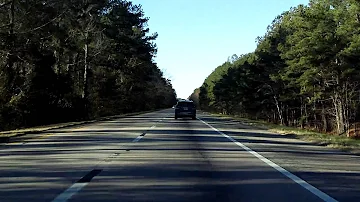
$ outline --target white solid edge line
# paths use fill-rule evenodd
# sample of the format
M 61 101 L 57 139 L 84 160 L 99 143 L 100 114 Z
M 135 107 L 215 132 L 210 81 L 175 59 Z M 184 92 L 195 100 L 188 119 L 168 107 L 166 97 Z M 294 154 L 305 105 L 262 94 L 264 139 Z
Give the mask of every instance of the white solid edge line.
M 338 202 L 338 201 L 318 189 L 300 178 L 285 169 L 266 158 L 243 144 L 237 141 L 231 137 L 225 134 L 212 126 L 199 118 L 197 119 L 199 120 L 211 128 L 215 131 L 227 138 L 239 146 L 259 159 L 275 169 L 293 181 L 309 191 L 320 198 L 324 201 L 329 202 Z
M 89 183 L 76 183 L 74 184 L 62 193 L 55 198 L 52 202 L 65 202 L 67 201 L 74 195 L 78 192 Z

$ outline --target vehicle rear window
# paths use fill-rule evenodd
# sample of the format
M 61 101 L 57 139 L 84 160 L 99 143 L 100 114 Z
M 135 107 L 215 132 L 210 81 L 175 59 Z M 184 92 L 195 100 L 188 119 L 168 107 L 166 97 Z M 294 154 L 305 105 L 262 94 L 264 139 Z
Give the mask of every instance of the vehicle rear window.
M 178 104 L 177 105 L 181 107 L 194 107 L 194 104 L 190 102 L 178 102 Z

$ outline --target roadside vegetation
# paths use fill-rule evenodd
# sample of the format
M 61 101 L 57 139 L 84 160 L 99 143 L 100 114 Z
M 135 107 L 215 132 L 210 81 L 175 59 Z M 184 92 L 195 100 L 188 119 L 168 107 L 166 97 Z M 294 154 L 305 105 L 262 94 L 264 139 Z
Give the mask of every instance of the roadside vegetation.
M 93 119 L 99 117 L 125 113 L 171 107 L 176 101 L 176 95 L 170 80 L 166 79 L 153 60 L 156 55 L 157 48 L 154 42 L 157 37 L 157 33 L 150 33 L 147 25 L 148 19 L 145 15 L 140 5 L 134 5 L 130 1 L 118 0 L 92 0 L 88 1 L 78 0 L 21 1 L 13 0 L 6 0 L 0 2 L 0 130 L 6 130 L 46 124 Z
M 275 18 L 265 34 L 256 39 L 257 47 L 254 52 L 239 56 L 233 55 L 225 62 L 214 70 L 205 80 L 200 89 L 198 97 L 200 108 L 206 111 L 239 117 L 254 120 L 256 124 L 263 124 L 275 131 L 300 135 L 307 134 L 305 138 L 309 140 L 324 141 L 324 144 L 337 146 L 346 145 L 359 146 L 359 142 L 350 137 L 360 136 L 357 124 L 360 120 L 360 2 L 355 0 L 311 0 L 308 5 L 300 5 L 284 12 Z M 196 97 L 195 91 L 190 97 Z
M 295 138 L 299 139 L 319 145 L 339 149 L 345 151 L 351 152 L 355 154 L 360 154 L 360 139 L 350 138 L 346 136 L 330 135 L 329 134 L 307 129 L 303 129 L 295 127 L 286 126 L 267 122 L 268 121 L 250 119 L 234 115 L 230 115 L 218 114 L 213 113 L 212 115 L 223 118 L 229 118 L 238 121 L 242 124 L 247 125 L 265 130 L 268 130 L 275 133 L 283 135 L 289 138 Z

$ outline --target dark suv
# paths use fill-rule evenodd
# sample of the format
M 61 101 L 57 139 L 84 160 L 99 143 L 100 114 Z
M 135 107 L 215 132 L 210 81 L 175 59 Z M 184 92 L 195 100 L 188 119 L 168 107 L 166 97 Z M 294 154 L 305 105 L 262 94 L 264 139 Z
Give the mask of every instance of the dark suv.
M 178 101 L 175 107 L 175 119 L 182 117 L 191 117 L 192 119 L 196 119 L 196 108 L 193 102 L 194 101 L 184 100 L 180 100 L 182 101 Z

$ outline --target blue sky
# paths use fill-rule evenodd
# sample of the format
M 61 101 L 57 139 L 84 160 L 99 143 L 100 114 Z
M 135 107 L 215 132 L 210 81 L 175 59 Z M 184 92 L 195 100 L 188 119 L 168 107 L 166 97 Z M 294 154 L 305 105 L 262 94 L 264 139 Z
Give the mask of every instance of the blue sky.
M 155 61 L 164 73 L 165 77 L 172 80 L 172 84 L 179 98 L 186 98 L 192 93 L 194 89 L 201 86 L 205 78 L 218 66 L 225 62 L 229 56 L 235 54 L 240 55 L 254 51 L 256 47 L 255 38 L 264 35 L 267 27 L 273 20 L 276 16 L 289 9 L 300 4 L 307 4 L 310 0 L 133 0 L 133 4 L 141 4 L 146 16 L 150 18 L 148 24 L 151 32 L 156 32 L 160 35 L 156 41 L 158 48 L 158 53 Z

